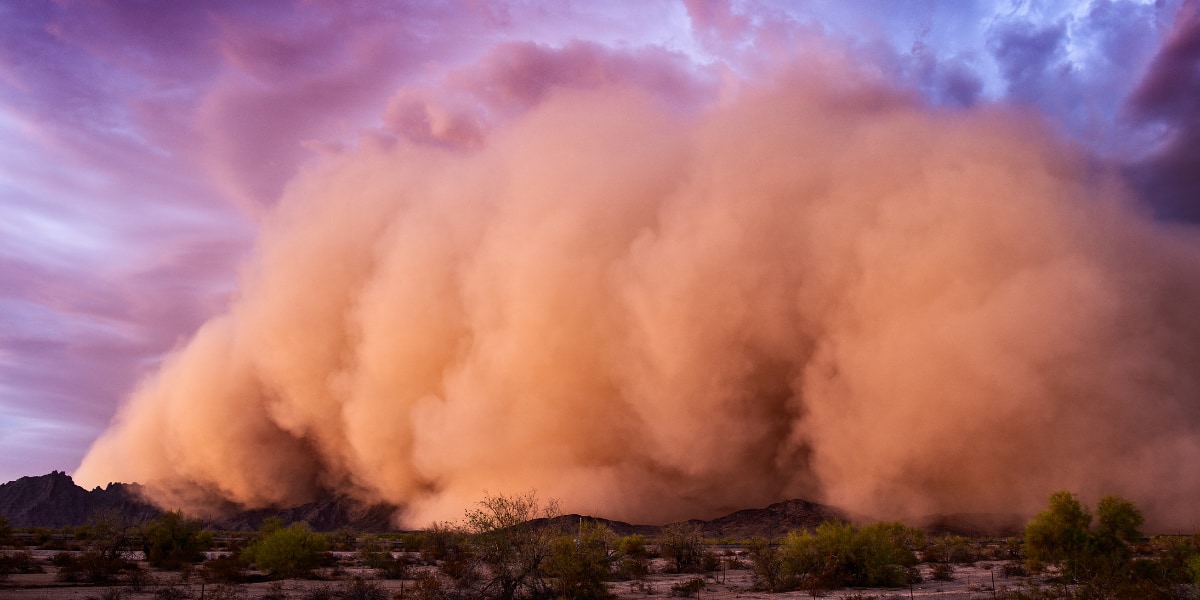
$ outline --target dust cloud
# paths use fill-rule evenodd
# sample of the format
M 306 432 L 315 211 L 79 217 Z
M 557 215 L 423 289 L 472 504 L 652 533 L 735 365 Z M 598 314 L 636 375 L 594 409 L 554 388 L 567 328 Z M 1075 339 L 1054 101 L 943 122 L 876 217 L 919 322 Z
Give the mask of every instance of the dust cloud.
M 725 82 L 712 101 L 681 110 L 655 92 L 618 82 L 549 91 L 525 112 L 474 137 L 469 148 L 378 135 L 322 161 L 293 182 L 268 220 L 228 313 L 213 319 L 141 384 L 75 473 L 81 482 L 140 481 L 162 502 L 199 510 L 218 501 L 249 506 L 300 504 L 326 489 L 400 506 L 402 522 L 415 527 L 458 515 L 483 494 L 535 489 L 572 511 L 649 524 L 704 517 L 800 496 L 880 518 L 951 512 L 1033 512 L 1054 489 L 1130 496 L 1159 526 L 1194 526 L 1200 477 L 1200 238 L 1192 228 L 1155 222 L 1133 202 L 1118 176 L 1065 143 L 1033 116 L 1001 105 L 940 111 L 865 75 L 809 66 L 750 81 Z

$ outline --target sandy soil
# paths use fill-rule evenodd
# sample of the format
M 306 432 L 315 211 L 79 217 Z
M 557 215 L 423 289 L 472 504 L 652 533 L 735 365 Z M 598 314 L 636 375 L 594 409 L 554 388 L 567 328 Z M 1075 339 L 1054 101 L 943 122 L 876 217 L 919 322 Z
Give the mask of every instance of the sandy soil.
M 371 571 L 347 568 L 337 581 L 307 580 L 290 580 L 236 585 L 202 584 L 196 577 L 185 581 L 176 573 L 152 572 L 141 592 L 136 592 L 125 586 L 110 587 L 56 582 L 54 567 L 46 566 L 46 573 L 11 575 L 8 581 L 0 585 L 0 600 L 56 600 L 102 598 L 109 590 L 120 589 L 122 600 L 153 600 L 158 589 L 165 586 L 178 588 L 198 600 L 252 600 L 274 592 L 283 592 L 287 597 L 301 600 L 320 587 L 338 587 L 354 576 L 372 577 Z M 949 600 L 992 599 L 995 592 L 1019 588 L 1028 578 L 1001 578 L 999 563 L 981 562 L 972 567 L 956 566 L 953 581 L 943 582 L 929 581 L 929 565 L 921 565 L 926 582 L 902 589 L 847 589 L 824 592 L 820 597 L 889 600 L 911 598 L 935 598 Z M 812 598 L 808 592 L 769 593 L 752 591 L 753 577 L 749 569 L 735 569 L 704 576 L 705 585 L 698 595 L 703 599 L 759 598 L 766 599 Z M 654 573 L 642 582 L 613 582 L 609 587 L 619 598 L 643 600 L 672 597 L 672 586 L 699 576 Z M 414 591 L 414 581 L 378 580 L 392 598 L 412 598 Z M 656 571 L 662 571 L 663 563 L 657 559 L 651 567 Z M 995 591 L 992 586 L 994 569 Z
M 1027 578 L 1004 578 L 1000 576 L 999 563 L 981 563 L 973 567 L 955 566 L 954 581 L 929 581 L 929 566 L 924 564 L 920 567 L 926 582 L 902 589 L 852 588 L 823 592 L 821 598 L 875 598 L 882 600 L 917 598 L 936 598 L 948 600 L 987 599 L 993 597 L 991 564 L 995 569 L 995 592 L 1001 592 L 1007 589 L 1018 589 Z M 794 598 L 811 598 L 811 593 L 800 591 L 781 593 L 753 592 L 753 576 L 751 570 L 729 570 L 705 577 L 705 587 L 698 596 L 703 599 L 751 598 L 778 600 Z M 637 584 L 626 582 L 611 584 L 611 590 L 623 599 L 671 598 L 671 586 L 697 577 L 693 575 L 677 575 L 653 574 L 645 581 L 650 593 L 644 588 L 638 589 Z

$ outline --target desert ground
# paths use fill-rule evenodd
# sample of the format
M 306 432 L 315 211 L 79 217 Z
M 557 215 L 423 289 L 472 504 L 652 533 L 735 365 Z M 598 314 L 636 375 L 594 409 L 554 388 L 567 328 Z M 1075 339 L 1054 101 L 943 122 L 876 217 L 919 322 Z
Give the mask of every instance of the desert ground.
M 348 597 L 344 592 L 357 577 L 383 589 L 386 599 L 419 598 L 414 579 L 395 580 L 378 579 L 374 571 L 360 566 L 346 566 L 320 571 L 318 579 L 295 579 L 234 584 L 206 583 L 199 576 L 150 569 L 145 563 L 140 563 L 147 576 L 138 589 L 125 583 L 108 586 L 57 581 L 57 569 L 49 563 L 54 551 L 32 550 L 35 559 L 44 569 L 43 573 L 11 575 L 0 587 L 0 598 L 7 600 L 126 600 L 255 600 L 260 599 L 335 600 Z M 919 565 L 925 581 L 907 588 L 851 588 L 821 592 L 819 597 L 869 599 L 934 598 L 956 600 L 993 598 L 1007 590 L 1016 590 L 1030 583 L 1042 583 L 1038 577 L 1002 577 L 1001 562 L 982 561 L 970 566 L 956 565 L 952 581 L 932 581 L 930 564 Z M 626 600 L 680 597 L 671 588 L 697 578 L 703 579 L 704 585 L 696 597 L 708 599 L 756 598 L 767 599 L 812 598 L 812 593 L 800 591 L 777 593 L 753 591 L 753 573 L 748 567 L 727 569 L 704 575 L 665 573 L 667 565 L 661 558 L 651 563 L 651 574 L 642 581 L 610 582 L 609 589 L 618 598 Z M 343 564 L 353 563 L 353 553 L 336 553 Z M 742 551 L 733 548 L 728 558 L 737 559 Z M 414 576 L 423 568 L 416 567 Z

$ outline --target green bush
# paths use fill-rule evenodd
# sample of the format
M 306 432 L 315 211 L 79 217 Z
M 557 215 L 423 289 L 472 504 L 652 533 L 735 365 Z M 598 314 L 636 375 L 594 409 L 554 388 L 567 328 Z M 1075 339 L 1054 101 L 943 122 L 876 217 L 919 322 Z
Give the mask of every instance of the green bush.
M 561 535 L 553 541 L 551 553 L 546 562 L 545 573 L 554 580 L 554 588 L 558 597 L 585 600 L 603 599 L 612 597 L 604 583 L 610 576 L 618 556 L 616 537 L 610 528 L 598 523 L 585 521 L 580 523 L 577 535 Z
M 187 519 L 180 510 L 165 513 L 142 527 L 143 549 L 147 562 L 153 567 L 171 570 L 178 570 L 189 564 L 201 562 L 205 557 L 204 552 L 212 545 L 212 533 L 204 530 L 202 521 L 198 519 Z
M 945 535 L 930 540 L 922 553 L 925 562 L 936 563 L 971 564 L 980 559 L 980 553 L 973 544 L 966 537 L 951 535 Z
M 1128 578 L 1132 556 L 1131 544 L 1141 537 L 1139 529 L 1144 520 L 1139 510 L 1130 501 L 1114 496 L 1103 497 L 1097 507 L 1098 525 L 1091 529 L 1092 515 L 1071 492 L 1059 491 L 1049 497 L 1049 507 L 1038 514 L 1027 526 L 1025 532 L 1025 550 L 1027 563 L 1032 570 L 1040 569 L 1045 564 L 1061 565 L 1063 576 L 1072 581 L 1089 581 L 1099 579 Z
M 617 568 L 617 577 L 624 580 L 645 578 L 649 573 L 649 554 L 644 536 L 636 534 L 619 538 L 617 544 L 620 557 Z
M 275 523 L 265 525 L 260 538 L 251 543 L 242 554 L 246 560 L 254 564 L 271 578 L 280 579 L 310 577 L 316 568 L 328 562 L 328 555 L 329 544 L 326 536 L 311 531 L 307 523 L 300 522 L 284 528 Z
M 859 527 L 837 521 L 827 521 L 818 527 L 815 532 L 790 532 L 778 548 L 759 540 L 753 541 L 749 547 L 758 587 L 774 591 L 804 589 L 811 592 L 848 586 L 867 587 L 899 587 L 913 580 L 913 568 L 917 563 L 915 549 L 923 544 L 923 533 L 890 521 Z
M 439 561 L 451 559 L 468 552 L 465 533 L 459 528 L 448 522 L 435 522 L 427 528 L 420 538 L 420 553 L 427 564 L 435 564 Z
M 935 581 L 953 581 L 954 567 L 949 563 L 934 563 L 931 568 L 931 579 Z
M 753 566 L 754 584 L 755 589 L 764 591 L 777 592 L 796 589 L 799 585 L 794 565 L 784 560 L 784 556 L 779 546 L 771 543 L 764 539 L 756 538 L 750 540 L 747 544 L 747 552 Z

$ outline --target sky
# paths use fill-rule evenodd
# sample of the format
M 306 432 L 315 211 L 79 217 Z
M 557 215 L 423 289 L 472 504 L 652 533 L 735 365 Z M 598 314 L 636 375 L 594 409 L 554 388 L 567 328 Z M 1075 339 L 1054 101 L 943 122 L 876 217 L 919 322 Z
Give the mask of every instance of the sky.
M 121 407 L 202 329 L 251 292 L 265 234 L 287 217 L 280 200 L 328 165 L 376 144 L 406 143 L 450 153 L 476 153 L 509 125 L 520 121 L 560 90 L 588 90 L 617 84 L 649 91 L 681 116 L 702 112 L 775 75 L 783 64 L 804 64 L 814 56 L 853 68 L 848 78 L 867 79 L 935 115 L 959 115 L 997 109 L 1025 115 L 1083 157 L 1089 168 L 1111 174 L 1151 221 L 1186 232 L 1200 217 L 1200 7 L 1189 0 L 967 1 L 523 2 L 144 1 L 8 0 L 0 4 L 0 480 L 76 468 Z

